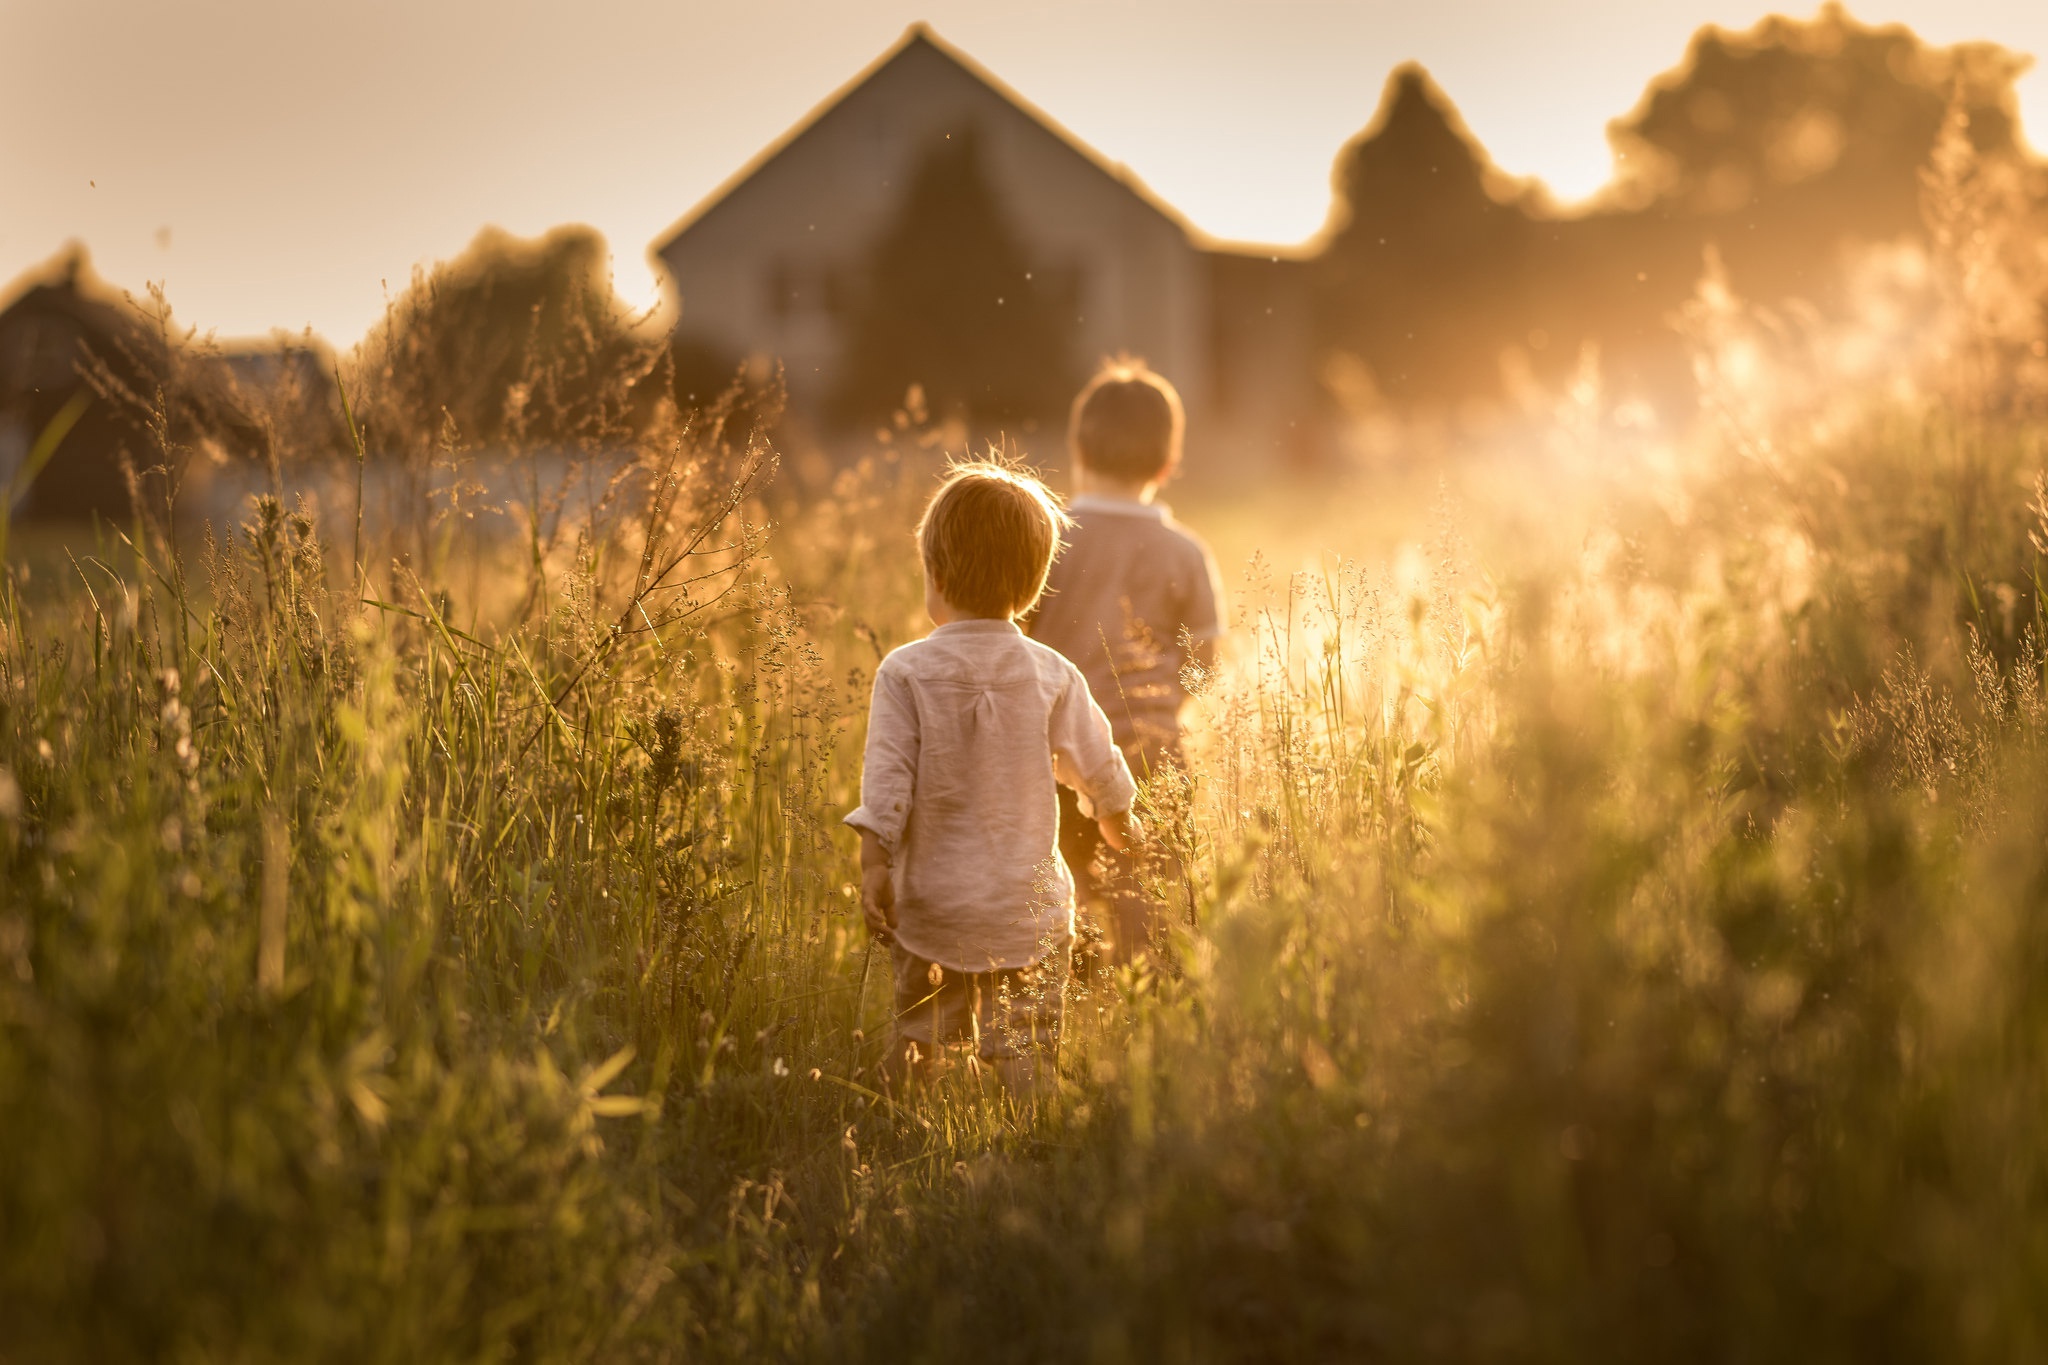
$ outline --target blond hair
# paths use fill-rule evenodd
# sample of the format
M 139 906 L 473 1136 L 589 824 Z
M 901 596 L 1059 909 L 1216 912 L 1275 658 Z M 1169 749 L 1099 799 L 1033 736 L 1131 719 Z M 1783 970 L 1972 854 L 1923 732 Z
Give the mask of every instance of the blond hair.
M 1000 463 L 979 461 L 957 465 L 930 501 L 916 531 L 926 572 L 950 606 L 980 616 L 1013 619 L 1028 612 L 1040 595 L 1067 519 L 1056 498 L 1038 478 Z
M 1104 362 L 1072 404 L 1068 440 L 1077 459 L 1088 469 L 1121 480 L 1145 482 L 1164 476 L 1179 460 L 1185 425 L 1184 408 L 1175 387 L 1140 360 L 1122 357 Z

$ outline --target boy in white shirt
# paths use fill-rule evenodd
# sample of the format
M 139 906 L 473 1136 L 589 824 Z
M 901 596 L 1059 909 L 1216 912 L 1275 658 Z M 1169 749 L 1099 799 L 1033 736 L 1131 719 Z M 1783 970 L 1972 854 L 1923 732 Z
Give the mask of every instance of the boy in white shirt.
M 1037 603 L 1065 517 L 1038 480 L 991 463 L 959 466 L 935 494 L 918 527 L 932 635 L 891 651 L 875 675 L 859 807 L 844 821 L 861 832 L 862 910 L 871 933 L 891 944 L 896 1024 L 887 1066 L 892 1080 L 920 1070 L 947 1044 L 970 1041 L 1012 1088 L 1030 1092 L 1051 1083 L 1073 927 L 1074 880 L 1058 849 L 1061 784 L 1075 790 L 1104 840 L 1121 849 L 1133 838 L 1134 780 L 1081 671 L 1058 652 L 1027 638 L 1014 622 Z

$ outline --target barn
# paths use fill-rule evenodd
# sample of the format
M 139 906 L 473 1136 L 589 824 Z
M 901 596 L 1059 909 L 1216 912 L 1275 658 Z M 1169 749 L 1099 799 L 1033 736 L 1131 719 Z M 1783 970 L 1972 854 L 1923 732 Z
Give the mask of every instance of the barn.
M 861 434 L 916 381 L 937 410 L 959 410 L 979 437 L 1001 428 L 1043 464 L 1061 462 L 1057 431 L 1066 399 L 1100 356 L 1140 354 L 1180 387 L 1190 412 L 1190 472 L 1214 474 L 1252 459 L 1309 457 L 1314 396 L 1303 261 L 1282 250 L 1233 246 L 1207 239 L 1121 165 L 1109 161 L 923 25 L 917 27 L 689 213 L 651 248 L 678 301 L 677 354 L 780 362 L 794 412 L 823 433 Z

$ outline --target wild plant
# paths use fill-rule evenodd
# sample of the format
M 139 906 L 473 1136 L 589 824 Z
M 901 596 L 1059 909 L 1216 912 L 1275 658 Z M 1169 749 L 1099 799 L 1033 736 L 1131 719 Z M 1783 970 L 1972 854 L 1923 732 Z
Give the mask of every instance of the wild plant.
M 1387 561 L 1260 559 L 1241 577 L 1224 657 L 1190 673 L 1190 761 L 1150 776 L 1142 798 L 1172 938 L 1151 964 L 1074 979 L 1054 1096 L 1026 1106 L 961 1057 L 913 1092 L 880 1083 L 888 965 L 860 932 L 841 813 L 853 804 L 866 687 L 880 655 L 921 628 L 909 529 L 943 456 L 907 410 L 888 443 L 842 469 L 801 460 L 808 501 L 771 487 L 780 452 L 725 407 L 642 400 L 635 366 L 603 371 L 599 403 L 548 413 L 612 351 L 573 329 L 530 343 L 492 433 L 463 426 L 435 349 L 365 351 L 341 376 L 353 433 L 344 464 L 280 458 L 276 483 L 207 541 L 148 518 L 61 565 L 76 590 L 0 592 L 0 1351 L 29 1358 L 913 1358 L 2026 1359 L 2041 1352 L 2043 1011 L 2042 624 L 2041 426 L 2023 401 L 1951 402 L 1939 372 L 1889 402 L 1773 406 L 1754 390 L 1729 395 L 1737 423 L 1656 465 L 1619 463 L 1586 537 L 1532 546 L 1486 539 L 1487 515 L 1445 500 L 1428 543 Z M 417 491 L 391 513 L 356 491 L 383 460 Z M 467 478 L 501 458 L 521 477 L 475 494 Z M 1770 329 L 1728 299 L 1729 344 Z M 1992 377 L 2017 386 L 2028 344 Z

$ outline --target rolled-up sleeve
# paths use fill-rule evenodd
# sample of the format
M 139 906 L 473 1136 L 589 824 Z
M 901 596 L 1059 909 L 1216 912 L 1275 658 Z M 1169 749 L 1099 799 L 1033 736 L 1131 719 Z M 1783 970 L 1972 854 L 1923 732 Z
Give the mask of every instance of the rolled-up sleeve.
M 900 844 L 911 808 L 920 751 L 920 730 L 915 700 L 908 680 L 885 662 L 875 677 L 861 780 L 861 805 L 844 819 L 844 824 L 873 833 L 892 855 Z
M 1122 752 L 1115 743 L 1109 721 L 1092 696 L 1084 677 L 1070 665 L 1062 689 L 1052 710 L 1050 727 L 1056 780 L 1077 792 L 1084 812 L 1092 816 L 1114 814 L 1129 810 L 1137 789 Z

